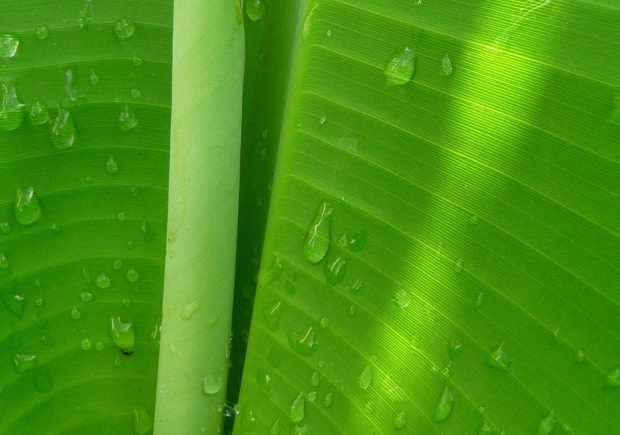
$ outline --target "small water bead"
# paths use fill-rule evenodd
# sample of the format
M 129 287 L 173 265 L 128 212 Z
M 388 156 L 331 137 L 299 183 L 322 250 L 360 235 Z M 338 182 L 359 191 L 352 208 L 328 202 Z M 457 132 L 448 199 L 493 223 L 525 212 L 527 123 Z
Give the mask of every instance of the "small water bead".
M 259 283 L 262 287 L 270 284 L 278 279 L 282 276 L 283 269 L 283 265 L 279 256 L 275 256 L 272 261 L 270 265 L 262 268 L 259 279 Z
M 372 365 L 367 365 L 361 372 L 357 379 L 357 384 L 360 389 L 364 391 L 368 390 L 371 384 L 373 379 L 373 375 L 374 371 Z
M 11 226 L 10 223 L 5 221 L 0 223 L 0 232 L 3 234 L 9 234 L 11 230 Z
M 324 273 L 326 278 L 326 282 L 331 285 L 337 284 L 343 280 L 345 276 L 346 272 L 346 268 L 347 262 L 343 257 L 338 256 L 336 257 L 330 257 L 325 264 Z
M 140 232 L 144 241 L 148 243 L 152 242 L 155 238 L 155 232 L 147 221 L 142 221 L 140 225 Z
M 305 397 L 308 402 L 315 402 L 318 395 L 317 391 L 315 390 L 311 390 L 306 393 L 306 397 Z
M 127 249 L 129 250 L 133 250 L 135 247 L 135 241 L 131 240 L 130 239 L 127 243 Z
M 320 321 L 319 319 L 319 324 L 320 328 L 325 329 L 327 329 L 329 326 L 329 318 L 325 317 L 321 317 Z
M 117 355 L 114 359 L 113 364 L 113 365 L 115 368 L 119 368 L 121 366 L 122 362 L 122 361 L 121 357 Z
M 26 187 L 17 187 L 14 204 L 14 214 L 17 221 L 22 225 L 30 225 L 36 222 L 41 217 L 41 208 L 33 186 L 28 186 Z
M 329 28 L 326 32 L 326 36 L 329 38 L 333 37 L 332 36 L 332 30 L 330 29 Z
M 43 25 L 36 27 L 35 32 L 35 37 L 40 40 L 44 40 L 48 37 L 49 33 L 47 26 Z
M 134 350 L 135 338 L 135 331 L 133 322 L 123 322 L 120 317 L 110 317 L 110 331 L 112 339 L 115 345 L 121 350 L 123 354 L 128 355 L 132 354 Z
M 50 227 L 50 231 L 55 235 L 60 235 L 62 232 L 62 225 L 61 225 L 57 223 L 52 223 L 52 224 Z
M 432 418 L 434 422 L 441 422 L 449 418 L 452 413 L 455 401 L 454 397 L 448 387 L 445 387 L 442 392 L 439 398 L 433 414 Z
M 0 129 L 7 131 L 13 131 L 20 127 L 23 119 L 25 106 L 19 99 L 17 95 L 17 89 L 13 80 L 2 81 L 0 85 L 0 94 L 2 98 L 0 101 Z
M 280 419 L 276 418 L 276 419 L 270 427 L 269 430 L 268 435 L 280 435 L 280 430 L 281 432 L 280 425 Z
M 196 300 L 194 300 L 185 305 L 182 310 L 181 314 L 181 318 L 184 320 L 188 320 L 192 317 L 194 313 L 198 311 L 201 307 L 200 303 Z
M 271 395 L 273 391 L 272 379 L 271 375 L 261 368 L 260 367 L 257 371 L 256 377 L 257 383 L 262 391 L 267 395 Z
M 96 286 L 101 289 L 105 289 L 109 288 L 111 284 L 111 280 L 109 275 L 107 273 L 103 272 L 97 276 L 95 283 Z
M 508 355 L 504 349 L 504 345 L 502 342 L 498 347 L 494 349 L 487 355 L 486 360 L 488 365 L 493 368 L 502 371 L 507 372 L 511 370 L 512 364 L 512 358 Z
M 322 202 L 317 211 L 305 237 L 303 250 L 305 258 L 311 263 L 316 264 L 323 260 L 329 249 L 331 241 L 331 230 L 333 209 L 328 203 Z
M 153 419 L 149 412 L 142 406 L 137 406 L 133 408 L 133 430 L 135 434 L 140 435 L 145 435 L 151 432 L 153 428 Z
M 120 223 L 122 223 L 126 221 L 126 214 L 124 212 L 121 212 L 117 213 L 117 221 Z
M 135 68 L 136 67 L 141 67 L 143 64 L 143 58 L 135 53 L 134 53 L 132 57 L 132 62 Z
M 355 232 L 348 242 L 348 248 L 354 252 L 358 252 L 363 250 L 367 242 L 367 229 L 362 229 L 362 230 Z
M 313 327 L 310 327 L 305 330 L 300 332 L 288 332 L 288 343 L 291 348 L 297 353 L 303 356 L 309 356 L 313 355 L 316 351 L 318 346 L 318 340 L 315 331 Z
M 84 0 L 84 4 L 80 11 L 79 15 L 78 22 L 80 29 L 84 30 L 88 29 L 93 20 L 94 16 L 94 11 L 93 7 L 92 0 Z
M 304 420 L 305 414 L 305 399 L 304 395 L 301 391 L 292 401 L 289 406 L 289 416 L 290 420 L 294 423 L 299 423 Z
M 266 324 L 271 331 L 277 331 L 279 328 L 279 324 L 282 313 L 282 302 L 278 300 L 270 303 L 266 303 L 263 307 L 263 317 Z
M 131 97 L 136 99 L 141 97 L 141 92 L 140 90 L 136 88 L 132 88 L 130 92 Z
M 410 305 L 411 301 L 411 297 L 409 292 L 401 288 L 400 288 L 395 291 L 392 301 L 402 310 L 407 309 Z
M 484 418 L 482 424 L 479 429 L 478 431 L 478 435 L 492 435 L 496 434 L 496 432 L 492 425 L 490 423 L 486 418 Z
M 59 107 L 57 117 L 53 119 L 50 125 L 50 132 L 52 144 L 59 150 L 65 150 L 70 148 L 74 145 L 76 138 L 76 131 L 74 122 L 71 113 L 67 110 L 60 108 Z
M 310 382 L 313 387 L 317 387 L 321 384 L 320 383 L 321 378 L 319 373 L 315 371 L 311 374 Z
M 483 304 L 484 300 L 484 293 L 480 292 L 477 297 L 474 305 L 476 309 L 480 309 Z
M 15 56 L 18 50 L 19 44 L 19 39 L 15 35 L 11 34 L 0 34 L 0 58 L 11 58 Z
M 79 300 L 85 303 L 91 302 L 93 301 L 95 297 L 94 294 L 87 290 L 83 291 L 82 291 L 79 296 Z
M 449 344 L 449 349 L 450 357 L 453 358 L 461 354 L 463 350 L 463 344 L 457 340 L 451 340 Z
M 263 18 L 265 12 L 265 8 L 263 0 L 246 0 L 246 8 L 245 6 L 247 16 L 254 22 L 258 21 Z
M 616 388 L 620 387 L 620 367 L 615 367 L 608 372 L 606 377 L 606 381 L 608 386 Z
M 454 271 L 457 273 L 461 273 L 463 269 L 464 261 L 462 257 L 461 257 L 457 259 L 454 264 Z
M 131 283 L 135 283 L 139 281 L 140 276 L 138 271 L 135 268 L 131 267 L 127 270 L 126 277 L 127 281 Z
M 365 401 L 363 408 L 364 413 L 368 415 L 370 415 L 375 412 L 377 406 L 375 401 L 374 400 L 370 400 L 366 402 Z
M 319 119 L 319 125 L 322 126 L 324 125 L 327 119 L 328 118 L 324 115 L 322 115 Z
M 82 314 L 80 310 L 76 307 L 73 307 L 70 314 L 72 319 L 75 320 L 79 320 L 82 318 Z
M 123 307 L 127 309 L 130 309 L 132 305 L 132 303 L 131 299 L 126 297 L 127 298 L 123 298 L 122 301 Z
M 357 308 L 354 304 L 350 305 L 348 311 L 348 315 L 351 317 L 355 316 L 355 315 L 357 312 Z
M 118 170 L 118 166 L 116 161 L 113 155 L 110 155 L 106 162 L 106 172 L 111 175 L 117 174 Z
M 400 86 L 405 84 L 412 80 L 415 69 L 415 63 L 416 59 L 415 52 L 406 46 L 402 51 L 393 57 L 386 65 L 384 73 L 387 80 L 388 84 Z
M 83 338 L 80 343 L 80 346 L 82 350 L 87 351 L 92 349 L 93 344 L 91 339 L 89 338 Z
M 149 336 L 150 347 L 151 349 L 154 353 L 159 353 L 161 334 L 161 326 L 159 322 L 158 322 L 156 323 L 155 323 L 154 327 Z
M 408 422 L 407 423 L 406 412 L 403 410 L 399 410 L 394 413 L 392 420 L 392 424 L 393 428 L 397 430 L 401 430 L 406 427 Z
M 34 126 L 42 125 L 48 123 L 50 119 L 49 112 L 46 106 L 37 99 L 30 108 L 29 113 L 30 124 Z
M 314 14 L 319 4 L 317 0 L 313 0 L 307 11 L 304 21 L 302 29 L 302 36 L 305 40 L 309 36 L 312 28 L 314 18 Z
M 137 118 L 133 110 L 129 106 L 125 105 L 119 116 L 118 120 L 121 131 L 127 132 L 137 127 L 139 123 Z
M 41 297 L 37 297 L 34 302 L 36 307 L 42 307 L 44 304 L 44 299 Z
M 90 74 L 89 79 L 92 85 L 95 86 L 99 84 L 100 83 L 100 79 L 99 77 L 93 69 Z
M 557 425 L 557 419 L 553 411 L 550 411 L 548 415 L 541 419 L 538 425 L 537 431 L 538 435 L 548 435 L 552 433 L 555 429 Z
M 13 356 L 13 367 L 17 373 L 22 374 L 27 372 L 33 369 L 37 366 L 37 356 L 32 354 L 21 354 L 19 353 Z
M 0 252 L 0 269 L 8 269 L 10 265 L 10 261 L 9 260 L 4 253 Z
M 99 351 L 99 352 L 103 350 L 105 346 L 104 346 L 103 342 L 99 341 L 98 340 L 95 344 L 95 350 Z
M 322 402 L 324 407 L 326 408 L 330 408 L 333 404 L 333 393 L 329 392 L 323 397 L 323 401 Z
M 208 395 L 212 395 L 217 393 L 221 390 L 223 385 L 223 381 L 221 376 L 213 375 L 208 375 L 203 378 L 202 387 L 202 392 Z
M 241 414 L 241 424 L 245 431 L 253 431 L 256 426 L 256 416 L 252 408 L 245 408 Z
M 134 34 L 135 30 L 135 23 L 129 18 L 125 17 L 116 21 L 114 29 L 117 36 L 121 40 L 130 38 Z
M 585 362 L 586 358 L 585 354 L 583 350 L 577 350 L 575 353 L 575 359 L 578 363 L 582 363 Z
M 82 276 L 87 284 L 92 284 L 92 277 L 91 277 L 89 269 L 85 266 L 83 266 L 82 269 Z
M 453 67 L 451 59 L 447 53 L 443 56 L 443 57 L 441 61 L 441 73 L 445 76 L 451 76 L 453 72 Z

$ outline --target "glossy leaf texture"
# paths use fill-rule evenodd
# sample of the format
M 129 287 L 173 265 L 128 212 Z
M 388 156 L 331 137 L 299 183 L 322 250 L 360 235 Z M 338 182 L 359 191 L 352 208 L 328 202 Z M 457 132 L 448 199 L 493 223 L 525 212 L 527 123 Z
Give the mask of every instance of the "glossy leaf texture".
M 618 278 L 619 238 L 620 70 L 620 9 L 613 1 L 502 1 L 320 0 L 304 2 L 296 20 L 292 62 L 255 67 L 288 72 L 283 100 L 286 110 L 278 130 L 276 170 L 239 404 L 235 433 L 395 433 L 615 433 L 620 426 L 620 290 Z M 246 10 L 262 3 L 265 11 L 247 24 L 249 35 L 286 7 L 282 2 L 247 2 Z M 268 39 L 259 51 L 268 60 L 270 50 L 282 50 L 284 43 Z M 319 235 L 331 234 L 327 253 L 322 243 L 308 244 Z M 265 104 L 263 110 L 279 120 L 276 106 Z M 321 219 L 320 212 L 331 209 L 330 219 Z
M 169 149 L 172 24 L 172 1 L 123 0 L 119 1 L 2 1 L 0 8 L 0 242 L 0 291 L 2 298 L 0 309 L 0 434 L 84 434 L 147 433 L 152 427 L 155 398 L 166 228 Z

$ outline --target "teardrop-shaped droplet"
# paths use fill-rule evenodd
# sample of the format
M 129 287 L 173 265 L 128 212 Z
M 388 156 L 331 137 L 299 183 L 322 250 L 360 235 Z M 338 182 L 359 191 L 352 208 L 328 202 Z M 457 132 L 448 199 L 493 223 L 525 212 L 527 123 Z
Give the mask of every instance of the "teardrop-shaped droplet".
M 135 23 L 129 18 L 125 17 L 116 21 L 114 29 L 116 34 L 119 39 L 127 39 L 134 35 L 135 29 Z
M 280 426 L 280 420 L 276 418 L 276 419 L 270 427 L 268 434 L 269 435 L 280 435 L 281 431 Z
M 3 304 L 7 310 L 18 318 L 22 318 L 26 305 L 26 301 L 25 297 L 15 292 L 15 283 L 10 284 L 1 289 L 0 290 L 0 297 L 2 300 Z
M 395 412 L 393 416 L 392 421 L 393 428 L 397 430 L 401 430 L 407 426 L 407 422 L 406 413 L 404 410 L 399 410 Z
M 504 344 L 502 343 L 496 348 L 491 351 L 487 356 L 486 360 L 489 366 L 495 369 L 506 372 L 510 371 L 512 364 L 512 358 L 508 355 L 504 349 Z
M 59 108 L 57 117 L 52 120 L 50 131 L 51 135 L 51 140 L 56 149 L 63 150 L 70 148 L 74 145 L 76 137 L 76 131 L 74 122 L 71 113 L 67 110 Z
M 453 395 L 447 387 L 445 387 L 441 394 L 439 398 L 433 414 L 433 422 L 440 422 L 445 420 L 450 417 L 452 412 L 455 400 Z
M 182 310 L 181 313 L 181 318 L 184 320 L 188 320 L 192 317 L 195 312 L 199 310 L 201 306 L 199 302 L 197 300 L 193 300 L 185 305 Z
M 135 340 L 135 331 L 133 322 L 123 322 L 120 317 L 110 317 L 110 331 L 113 342 L 124 354 L 129 355 L 133 353 Z
M 538 425 L 537 431 L 539 435 L 548 435 L 552 433 L 555 429 L 557 425 L 557 418 L 552 410 L 548 415 L 541 419 Z
M 608 372 L 606 377 L 607 385 L 611 387 L 617 388 L 620 387 L 620 367 L 615 367 Z
M 249 18 L 253 21 L 257 21 L 263 18 L 265 12 L 265 8 L 263 0 L 246 0 L 246 13 Z
M 322 202 L 315 215 L 312 223 L 305 237 L 303 250 L 305 258 L 310 262 L 314 264 L 319 263 L 326 255 L 329 249 L 331 241 L 331 232 L 333 208 L 328 203 Z
M 10 267 L 10 262 L 9 260 L 3 252 L 0 252 L 0 270 L 4 269 L 8 269 L 9 265 Z
M 49 34 L 49 30 L 48 30 L 47 26 L 43 25 L 39 26 L 35 29 L 35 37 L 40 40 L 43 40 L 47 38 Z
M 415 69 L 416 56 L 413 50 L 407 47 L 405 47 L 402 51 L 393 57 L 388 63 L 385 68 L 385 75 L 387 80 L 390 85 L 403 85 L 407 83 L 412 79 Z
M 31 225 L 39 219 L 41 215 L 41 210 L 39 202 L 32 186 L 29 186 L 21 188 L 17 187 L 14 205 L 14 214 L 17 221 L 23 225 Z
M 304 420 L 305 414 L 305 399 L 304 395 L 301 391 L 291 402 L 289 408 L 289 416 L 290 420 L 294 423 L 299 423 Z
M 29 113 L 30 124 L 36 126 L 46 124 L 50 119 L 49 113 L 47 107 L 37 99 L 30 108 Z
M 142 406 L 138 406 L 133 409 L 134 422 L 133 420 L 133 429 L 135 434 L 140 435 L 145 435 L 151 432 L 153 428 L 153 419 L 149 412 Z
M 153 352 L 157 353 L 159 352 L 161 335 L 161 326 L 159 322 L 157 322 L 154 326 L 154 327 L 149 336 L 150 347 Z
M 263 316 L 264 320 L 268 327 L 272 331 L 277 331 L 279 328 L 279 324 L 282 313 L 282 302 L 278 300 L 271 303 L 266 303 L 263 307 Z
M 106 172 L 111 175 L 117 174 L 118 170 L 118 165 L 113 155 L 110 155 L 106 162 Z
M 98 288 L 103 289 L 109 288 L 111 284 L 111 280 L 109 275 L 107 273 L 103 272 L 97 276 L 95 283 Z
M 367 242 L 367 232 L 364 228 L 362 230 L 355 232 L 352 237 L 348 241 L 348 247 L 351 251 L 358 252 L 363 250 Z
M 126 277 L 127 281 L 131 282 L 132 283 L 138 282 L 140 277 L 139 273 L 135 268 L 131 267 L 127 270 Z
M 360 389 L 364 391 L 368 390 L 372 382 L 373 376 L 373 369 L 372 365 L 367 365 L 361 372 L 357 380 L 357 384 Z
M 9 222 L 5 221 L 0 223 L 0 233 L 5 234 L 5 235 L 10 233 L 11 229 L 11 226 Z
M 325 265 L 324 271 L 327 283 L 331 285 L 334 285 L 342 281 L 346 273 L 346 267 L 347 263 L 345 259 L 338 256 L 329 258 Z
M 323 406 L 327 408 L 330 408 L 333 404 L 333 393 L 330 392 L 326 394 L 323 399 Z
M 305 39 L 310 35 L 312 28 L 314 20 L 314 14 L 319 4 L 317 0 L 313 0 L 309 6 L 304 19 L 302 30 L 302 37 Z
M 19 45 L 19 39 L 15 35 L 9 34 L 0 34 L 0 58 L 11 58 L 15 56 L 17 52 Z
M 21 125 L 23 118 L 25 105 L 18 100 L 17 91 L 14 81 L 4 81 L 0 83 L 0 97 L 2 98 L 0 101 L 0 129 L 7 131 L 14 131 Z
M 394 292 L 393 301 L 400 309 L 404 310 L 408 308 L 411 302 L 411 297 L 409 292 L 405 289 L 399 288 Z
M 275 256 L 272 262 L 267 266 L 262 268 L 260 274 L 259 279 L 259 283 L 262 287 L 270 284 L 282 276 L 283 268 L 282 262 L 279 256 Z
M 218 393 L 221 389 L 223 385 L 223 381 L 221 376 L 213 375 L 206 375 L 203 379 L 202 385 L 202 389 L 204 393 L 208 395 L 212 395 Z
M 83 6 L 80 10 L 79 15 L 78 22 L 80 29 L 85 30 L 89 28 L 93 20 L 94 16 L 94 10 L 92 0 L 84 0 Z
M 133 110 L 129 106 L 125 105 L 118 118 L 120 130 L 125 132 L 129 131 L 135 128 L 139 123 L 137 118 Z
M 288 342 L 290 347 L 296 352 L 301 355 L 305 356 L 309 356 L 314 354 L 318 346 L 318 342 L 315 331 L 313 327 L 309 327 L 309 328 L 303 331 L 299 332 L 289 332 L 288 337 Z
M 152 242 L 155 238 L 155 233 L 150 224 L 146 221 L 142 221 L 140 225 L 140 232 L 144 241 L 148 243 Z
M 30 354 L 16 354 L 13 358 L 13 365 L 16 372 L 21 374 L 34 369 L 37 365 L 37 356 Z
M 444 76 L 448 76 L 452 75 L 453 69 L 453 67 L 451 59 L 447 53 L 443 56 L 441 63 L 441 72 Z
M 91 302 L 95 299 L 94 294 L 87 290 L 85 290 L 81 292 L 79 296 L 80 301 L 84 302 L 85 303 Z
M 89 79 L 92 85 L 95 86 L 99 84 L 100 83 L 100 79 L 96 72 L 93 69 L 90 74 Z

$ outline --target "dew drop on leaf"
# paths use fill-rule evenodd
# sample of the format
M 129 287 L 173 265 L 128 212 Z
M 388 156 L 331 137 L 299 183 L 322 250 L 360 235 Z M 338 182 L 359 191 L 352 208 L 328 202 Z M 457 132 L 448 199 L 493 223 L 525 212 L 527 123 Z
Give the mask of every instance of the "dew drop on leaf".
M 202 387 L 202 391 L 207 395 L 212 395 L 218 393 L 221 389 L 223 385 L 223 381 L 221 376 L 213 375 L 207 375 L 203 378 Z
M 620 367 L 615 367 L 608 372 L 606 378 L 607 384 L 608 386 L 617 388 L 620 387 Z
M 148 222 L 146 221 L 142 221 L 140 227 L 140 231 L 142 235 L 143 240 L 148 243 L 152 242 L 155 238 L 155 233 Z
M 11 227 L 9 222 L 5 221 L 0 223 L 0 232 L 3 234 L 9 234 L 11 230 Z
M 135 29 L 135 23 L 129 18 L 125 17 L 116 21 L 114 28 L 116 34 L 119 39 L 127 39 L 134 35 Z
M 326 394 L 323 399 L 323 406 L 327 408 L 330 408 L 333 404 L 333 393 L 330 392 Z
M 305 414 L 305 399 L 304 395 L 301 391 L 292 401 L 289 406 L 289 416 L 290 420 L 294 423 L 298 423 L 304 420 Z
M 36 126 L 46 124 L 50 119 L 49 113 L 47 107 L 37 99 L 30 108 L 29 113 L 30 124 Z
M 135 434 L 140 435 L 145 435 L 151 432 L 153 425 L 153 421 L 152 417 L 148 411 L 142 406 L 136 406 L 133 410 L 133 430 Z
M 92 302 L 94 299 L 94 294 L 87 290 L 85 290 L 81 292 L 79 296 L 80 301 L 84 302 L 85 303 Z
M 76 131 L 74 122 L 71 113 L 67 110 L 60 108 L 59 107 L 57 117 L 52 120 L 50 127 L 50 132 L 52 144 L 59 150 L 64 150 L 70 148 L 74 145 L 76 138 Z
M 30 225 L 36 222 L 40 218 L 41 210 L 38 199 L 32 186 L 22 187 L 24 188 L 17 187 L 14 205 L 14 214 L 17 221 L 23 225 Z
M 92 85 L 95 86 L 99 84 L 100 83 L 100 79 L 99 77 L 93 69 L 90 74 L 89 79 Z
M 324 271 L 327 283 L 331 285 L 335 285 L 343 280 L 346 272 L 346 268 L 347 262 L 343 257 L 338 256 L 329 258 L 325 265 Z
M 407 47 L 406 47 L 391 59 L 387 64 L 384 71 L 388 84 L 393 85 L 403 85 L 407 83 L 412 79 L 415 69 L 416 56 L 413 50 Z
M 82 314 L 80 310 L 76 307 L 73 307 L 70 313 L 71 318 L 74 320 L 79 320 L 82 318 Z
M 512 364 L 512 358 L 508 355 L 504 349 L 504 344 L 502 343 L 496 348 L 489 352 L 486 358 L 487 364 L 491 367 L 498 370 L 506 372 L 510 371 Z
M 299 332 L 288 332 L 288 343 L 291 348 L 297 353 L 303 356 L 308 356 L 313 355 L 316 351 L 318 346 L 318 342 L 315 331 L 313 327 L 309 327 L 309 328 L 303 331 Z
M 111 175 L 117 174 L 118 170 L 118 165 L 113 155 L 110 155 L 106 162 L 106 172 Z
M 3 269 L 8 269 L 10 265 L 10 261 L 9 260 L 4 253 L 0 252 L 0 270 Z
M 272 379 L 271 375 L 261 368 L 257 369 L 256 377 L 257 383 L 262 392 L 267 395 L 271 395 L 273 391 Z
M 305 237 L 303 251 L 305 258 L 311 263 L 315 264 L 320 262 L 326 255 L 329 249 L 331 241 L 331 232 L 333 208 L 327 203 L 323 202 L 319 207 L 309 228 Z
M 109 288 L 111 284 L 111 280 L 109 275 L 107 273 L 103 272 L 98 275 L 96 279 L 95 284 L 98 288 L 103 289 Z
M 129 106 L 125 105 L 119 116 L 118 120 L 121 131 L 127 132 L 135 128 L 139 123 L 137 118 L 133 110 Z
M 15 56 L 17 52 L 19 45 L 19 39 L 15 35 L 11 34 L 0 34 L 0 58 L 11 58 Z
M 182 320 L 188 320 L 192 317 L 195 312 L 199 310 L 201 306 L 199 302 L 197 300 L 193 300 L 185 305 L 182 310 L 181 315 Z
M 80 347 L 83 351 L 87 351 L 92 349 L 93 344 L 91 339 L 86 337 L 87 338 L 83 338 L 80 343 Z
M 401 430 L 407 425 L 407 421 L 406 414 L 404 410 L 399 410 L 394 413 L 392 420 L 392 424 L 393 428 L 397 430 Z
M 265 6 L 263 0 L 246 0 L 246 13 L 249 18 L 253 21 L 258 21 L 263 18 L 265 11 Z
M 320 383 L 320 378 L 321 380 L 320 374 L 316 371 L 314 371 L 311 376 L 311 385 L 314 387 L 318 387 Z
M 360 389 L 364 391 L 368 390 L 372 382 L 373 378 L 373 369 L 372 365 L 367 365 L 361 372 L 357 380 L 357 384 Z
M 451 76 L 453 72 L 453 67 L 451 59 L 447 53 L 443 56 L 441 63 L 441 73 L 445 76 Z
M 128 355 L 133 353 L 135 340 L 135 331 L 133 322 L 123 322 L 120 317 L 110 317 L 110 331 L 113 342 L 124 354 Z
M 268 434 L 271 435 L 280 435 L 280 421 L 277 417 L 276 419 L 270 427 Z
M 455 401 L 454 397 L 448 388 L 449 387 L 445 387 L 442 392 L 439 398 L 434 411 L 432 418 L 434 422 L 441 422 L 449 418 L 452 413 Z
M 13 360 L 13 367 L 17 373 L 22 374 L 29 371 L 33 369 L 37 366 L 37 356 L 32 354 L 23 354 L 19 353 L 14 355 Z
M 94 10 L 92 0 L 84 0 L 84 4 L 80 10 L 79 15 L 78 22 L 80 29 L 84 30 L 88 29 L 93 20 L 94 16 Z
M 548 415 L 541 419 L 538 425 L 537 431 L 538 435 L 548 435 L 552 433 L 555 429 L 557 425 L 557 418 L 552 410 Z
M 47 26 L 43 25 L 36 27 L 35 32 L 35 37 L 40 40 L 44 40 L 48 37 L 49 33 Z
M 0 101 L 0 129 L 7 131 L 13 131 L 20 127 L 23 119 L 25 105 L 18 99 L 16 86 L 14 81 L 4 81 L 0 83 L 0 95 L 2 99 Z
M 279 328 L 279 324 L 282 313 L 282 302 L 278 300 L 271 303 L 266 303 L 263 307 L 263 318 L 268 328 L 272 331 L 277 331 Z
M 135 268 L 131 267 L 127 270 L 126 277 L 127 281 L 133 283 L 138 282 L 140 277 L 139 273 Z

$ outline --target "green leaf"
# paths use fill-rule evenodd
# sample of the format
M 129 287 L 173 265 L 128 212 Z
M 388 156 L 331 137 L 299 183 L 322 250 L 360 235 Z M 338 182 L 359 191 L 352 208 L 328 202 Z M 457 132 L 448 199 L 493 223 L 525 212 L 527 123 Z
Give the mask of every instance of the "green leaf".
M 269 167 L 278 155 L 239 404 L 241 412 L 234 433 L 501 433 L 615 433 L 620 428 L 618 377 L 620 358 L 620 288 L 618 284 L 620 205 L 619 33 L 620 11 L 614 2 L 564 2 L 512 0 L 471 2 L 445 1 L 320 0 L 303 2 L 265 2 L 263 18 L 247 23 L 248 57 L 245 96 L 244 153 L 256 167 L 242 174 L 240 234 L 260 227 L 250 202 L 261 198 L 270 180 Z M 241 238 L 237 274 L 239 296 L 253 294 L 247 281 L 260 244 Z M 330 222 L 318 233 L 324 204 L 331 205 Z M 365 243 L 354 249 L 356 234 L 364 234 Z M 237 308 L 237 322 L 243 322 L 245 312 Z M 304 413 L 290 411 L 301 402 Z

